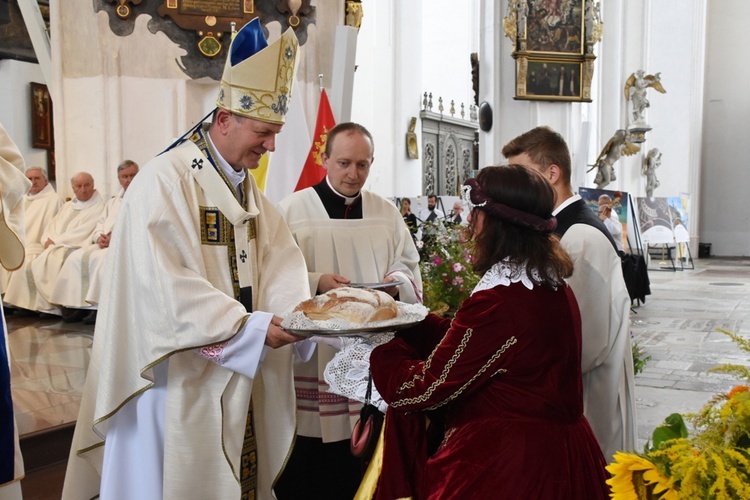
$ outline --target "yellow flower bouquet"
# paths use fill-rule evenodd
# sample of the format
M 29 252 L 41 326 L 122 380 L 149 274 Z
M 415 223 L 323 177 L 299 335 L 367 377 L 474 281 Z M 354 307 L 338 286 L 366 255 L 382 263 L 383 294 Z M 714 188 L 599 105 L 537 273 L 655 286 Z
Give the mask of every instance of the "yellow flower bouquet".
M 717 394 L 696 414 L 687 416 L 695 431 L 690 436 L 681 414 L 672 414 L 654 432 L 651 444 L 641 453 L 618 452 L 607 469 L 613 476 L 607 481 L 612 490 L 612 498 L 624 500 L 647 499 L 669 500 L 674 499 L 750 499 L 750 388 L 746 385 L 737 385 L 728 393 Z M 746 381 L 750 381 L 750 372 L 746 366 L 734 365 L 720 365 L 710 371 L 736 374 Z M 730 337 L 743 350 L 750 353 L 750 340 L 724 330 L 718 330 Z

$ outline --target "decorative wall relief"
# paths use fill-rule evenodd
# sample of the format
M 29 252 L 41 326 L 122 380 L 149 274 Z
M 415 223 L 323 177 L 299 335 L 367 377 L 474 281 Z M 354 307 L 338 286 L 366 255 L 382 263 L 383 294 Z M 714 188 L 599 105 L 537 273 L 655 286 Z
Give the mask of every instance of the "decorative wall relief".
M 311 0 L 285 0 L 267 1 L 245 0 L 93 0 L 95 12 L 106 11 L 110 18 L 109 27 L 117 36 L 129 36 L 133 31 L 136 17 L 143 14 L 149 15 L 148 29 L 153 33 L 161 31 L 188 53 L 179 60 L 181 69 L 194 80 L 205 76 L 219 81 L 223 71 L 226 51 L 229 46 L 232 22 L 237 30 L 255 17 L 259 17 L 264 25 L 272 21 L 279 21 L 283 31 L 292 26 L 301 46 L 306 42 L 308 25 L 316 23 L 315 8 L 310 5 Z
M 601 40 L 602 26 L 599 3 L 592 0 L 508 0 L 507 12 L 502 24 L 506 35 L 514 44 L 513 57 L 516 61 L 516 99 L 591 102 L 591 82 L 593 75 L 593 63 L 596 57 L 593 52 L 594 45 Z
M 361 26 L 363 15 L 362 4 L 360 0 L 347 0 L 345 10 L 345 25 L 353 27 L 359 29 Z

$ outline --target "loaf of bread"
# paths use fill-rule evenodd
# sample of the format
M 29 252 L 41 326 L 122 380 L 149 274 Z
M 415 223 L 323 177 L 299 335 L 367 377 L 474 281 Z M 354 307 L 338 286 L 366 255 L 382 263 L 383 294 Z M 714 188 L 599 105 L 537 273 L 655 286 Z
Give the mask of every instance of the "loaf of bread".
M 317 321 L 323 321 L 335 319 L 342 319 L 354 324 L 362 324 L 392 319 L 398 317 L 398 308 L 394 300 L 389 294 L 376 290 L 344 287 L 334 289 L 305 301 L 298 305 L 295 311 L 302 311 L 307 318 Z

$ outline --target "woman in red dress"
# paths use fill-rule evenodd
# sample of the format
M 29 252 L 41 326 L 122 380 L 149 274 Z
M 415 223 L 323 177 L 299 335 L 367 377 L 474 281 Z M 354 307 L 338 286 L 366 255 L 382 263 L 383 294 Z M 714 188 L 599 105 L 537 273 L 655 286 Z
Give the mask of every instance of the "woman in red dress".
M 572 273 L 573 263 L 552 232 L 557 222 L 551 215 L 554 203 L 554 190 L 539 173 L 515 165 L 482 169 L 476 178 L 465 182 L 463 196 L 471 210 L 469 228 L 475 243 L 474 268 L 484 276 L 452 320 L 430 315 L 423 322 L 373 351 L 370 360 L 374 384 L 389 406 L 386 421 L 383 466 L 375 497 L 380 499 L 411 498 L 443 499 L 447 498 L 550 499 L 608 499 L 604 457 L 583 414 L 581 371 L 581 328 L 579 310 L 573 294 L 563 280 Z M 426 413 L 440 409 L 444 416 L 443 440 L 436 452 L 427 457 Z

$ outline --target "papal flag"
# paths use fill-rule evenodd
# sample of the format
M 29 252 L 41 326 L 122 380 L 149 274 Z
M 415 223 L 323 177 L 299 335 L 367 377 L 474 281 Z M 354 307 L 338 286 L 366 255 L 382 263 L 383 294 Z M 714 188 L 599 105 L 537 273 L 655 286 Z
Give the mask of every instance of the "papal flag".
M 297 191 L 314 185 L 321 181 L 325 176 L 326 172 L 322 164 L 322 156 L 324 152 L 327 140 L 328 131 L 335 126 L 335 120 L 325 90 L 322 89 L 315 130 L 309 152 L 295 189 Z
M 298 180 L 307 156 L 307 148 L 311 141 L 311 137 L 306 118 L 305 107 L 299 94 L 292 97 L 285 125 L 276 138 L 275 151 L 271 153 L 268 164 L 268 174 L 265 178 L 265 187 L 264 192 L 266 196 L 272 203 L 276 204 L 284 198 L 294 192 Z M 265 156 L 269 156 L 267 152 Z
M 269 157 L 268 153 L 262 155 L 260 159 L 257 167 L 249 170 L 255 179 L 256 184 L 261 191 L 265 193 L 267 183 L 269 164 Z

